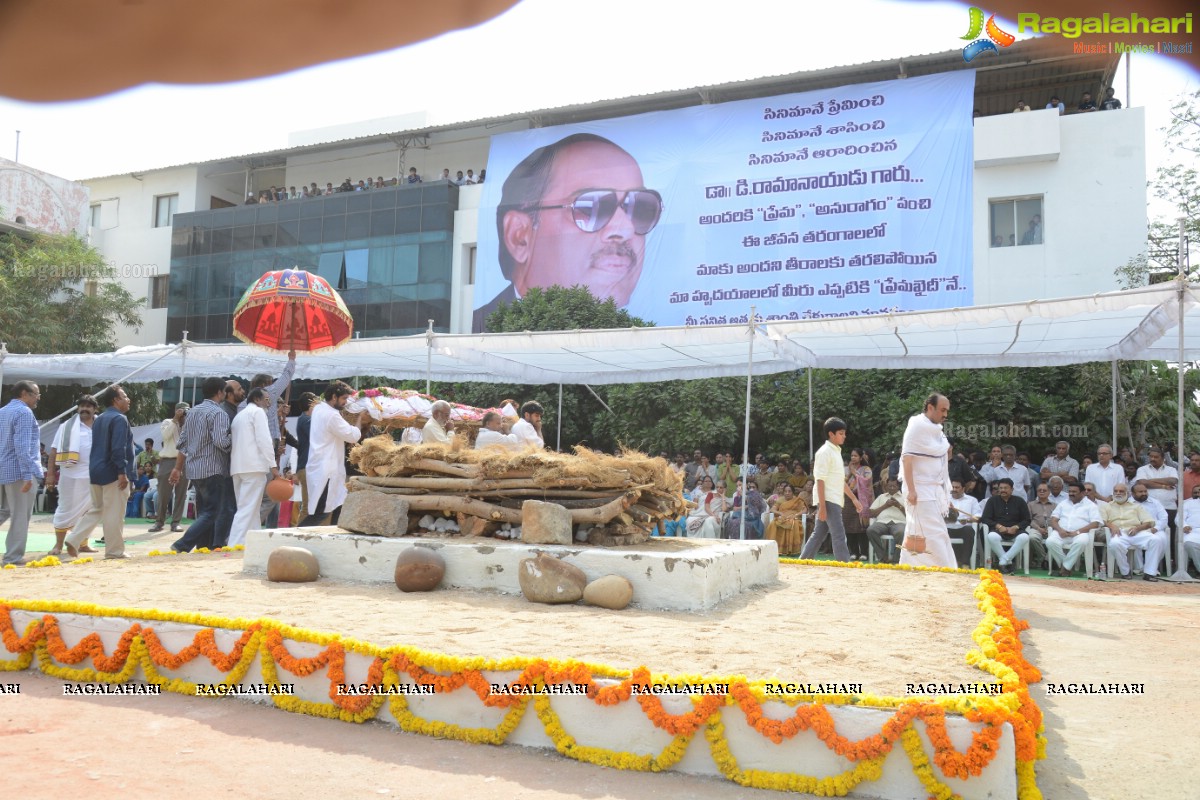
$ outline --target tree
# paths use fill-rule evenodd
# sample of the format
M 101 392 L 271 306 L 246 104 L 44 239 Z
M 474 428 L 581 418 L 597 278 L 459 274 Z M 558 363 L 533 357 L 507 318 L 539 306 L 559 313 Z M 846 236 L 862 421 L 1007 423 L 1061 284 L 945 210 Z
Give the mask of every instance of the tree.
M 105 262 L 100 252 L 75 235 L 34 234 L 30 237 L 0 234 L 0 339 L 11 353 L 64 353 L 109 351 L 115 347 L 117 324 L 136 328 L 141 326 L 140 306 L 143 302 L 114 280 L 114 266 Z M 71 406 L 80 394 L 96 392 L 102 385 L 87 387 L 79 385 L 44 387 L 38 415 L 46 419 Z M 131 420 L 137 423 L 153 421 L 159 414 L 155 384 L 126 384 L 126 390 L 132 399 Z M 20 380 L 20 376 L 8 375 L 8 381 Z
M 1160 166 L 1149 187 L 1153 195 L 1171 205 L 1174 213 L 1171 217 L 1150 220 L 1145 251 L 1114 271 L 1123 289 L 1143 286 L 1173 277 L 1178 271 L 1179 218 L 1183 218 L 1185 236 L 1189 245 L 1184 267 L 1192 281 L 1197 277 L 1192 268 L 1191 250 L 1200 240 L 1200 178 L 1196 166 L 1200 153 L 1200 90 L 1176 98 L 1171 110 L 1171 121 L 1163 130 L 1167 152 L 1172 160 Z

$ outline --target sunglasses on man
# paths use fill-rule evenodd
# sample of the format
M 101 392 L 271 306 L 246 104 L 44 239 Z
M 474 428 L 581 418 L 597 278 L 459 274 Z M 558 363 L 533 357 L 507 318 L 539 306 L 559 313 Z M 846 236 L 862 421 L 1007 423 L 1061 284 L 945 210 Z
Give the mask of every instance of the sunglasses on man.
M 522 209 L 528 211 L 560 209 L 570 209 L 573 220 L 580 230 L 590 233 L 598 232 L 608 225 L 619 208 L 628 216 L 637 235 L 646 235 L 657 225 L 663 210 L 663 200 L 657 191 L 646 189 L 636 189 L 625 192 L 622 198 L 616 190 L 590 190 L 580 193 L 571 204 L 532 206 Z

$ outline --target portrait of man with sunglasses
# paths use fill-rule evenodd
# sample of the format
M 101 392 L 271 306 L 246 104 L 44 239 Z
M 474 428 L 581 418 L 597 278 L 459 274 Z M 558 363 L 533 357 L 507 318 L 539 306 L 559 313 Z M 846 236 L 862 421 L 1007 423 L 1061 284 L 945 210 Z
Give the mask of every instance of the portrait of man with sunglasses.
M 487 317 L 503 303 L 511 303 L 533 288 L 586 286 L 600 300 L 612 298 L 620 308 L 627 305 L 644 267 L 645 237 L 657 225 L 663 210 L 661 194 L 644 186 L 641 169 L 633 157 L 608 139 L 592 134 L 574 134 L 535 150 L 517 165 L 504 183 L 496 219 L 501 270 L 509 285 L 493 299 L 473 313 L 473 330 L 482 332 Z

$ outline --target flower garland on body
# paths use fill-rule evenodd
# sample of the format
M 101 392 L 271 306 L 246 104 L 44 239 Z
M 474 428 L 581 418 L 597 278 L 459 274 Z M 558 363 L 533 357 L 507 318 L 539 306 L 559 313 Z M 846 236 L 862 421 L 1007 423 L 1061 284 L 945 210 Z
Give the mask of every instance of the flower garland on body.
M 933 772 L 962 779 L 977 776 L 994 760 L 1005 722 L 1013 725 L 1018 763 L 1018 792 L 1021 800 L 1040 799 L 1032 764 L 1046 755 L 1041 713 L 1028 693 L 1028 684 L 1040 680 L 1040 672 L 1025 660 L 1019 634 L 1028 624 L 1015 618 L 1010 597 L 998 573 L 981 569 L 975 594 L 984 617 L 972 635 L 979 649 L 967 653 L 967 662 L 995 676 L 1004 687 L 1004 695 L 904 699 L 864 695 L 767 695 L 764 681 L 750 681 L 741 675 L 724 678 L 654 675 L 643 666 L 630 671 L 578 662 L 517 658 L 495 660 L 453 657 L 402 646 L 383 648 L 364 642 L 291 627 L 269 620 L 246 620 L 148 610 L 102 608 L 88 603 L 0 600 L 0 641 L 16 659 L 0 660 L 0 670 L 28 670 L 35 657 L 42 672 L 71 681 L 125 682 L 140 668 L 148 681 L 174 692 L 195 695 L 198 684 L 165 675 L 203 656 L 225 676 L 221 684 L 239 685 L 257 657 L 265 683 L 278 686 L 280 669 L 301 678 L 326 670 L 329 702 L 308 701 L 290 694 L 270 694 L 273 704 L 287 711 L 359 723 L 377 717 L 384 704 L 404 731 L 477 743 L 502 744 L 531 705 L 558 752 L 575 759 L 622 769 L 658 771 L 677 765 L 702 727 L 713 759 L 724 777 L 744 786 L 842 796 L 864 781 L 879 780 L 886 759 L 899 742 L 928 795 L 944 800 L 957 797 Z M 671 714 L 657 695 L 638 692 L 635 699 L 649 723 L 672 738 L 659 753 L 638 754 L 582 745 L 566 730 L 548 695 L 524 690 L 559 684 L 586 685 L 586 696 L 598 706 L 616 706 L 634 698 L 634 686 L 654 683 L 720 685 L 728 690 L 689 696 L 690 710 Z M 810 729 L 825 746 L 852 764 L 843 774 L 824 777 L 741 768 L 730 747 L 721 710 L 737 706 L 749 726 L 776 745 Z M 487 707 L 502 712 L 495 727 L 473 728 L 422 718 L 412 711 L 404 695 L 379 692 L 343 695 L 348 652 L 371 659 L 362 683 L 372 687 L 396 687 L 404 676 L 415 685 L 433 687 L 438 694 L 468 689 Z M 136 618 L 109 655 L 95 632 L 68 648 L 62 637 L 56 614 Z M 894 710 L 878 734 L 856 741 L 838 733 L 829 705 L 860 705 Z M 173 622 L 200 627 L 190 644 L 172 654 L 154 629 L 154 622 Z M 946 728 L 946 712 L 956 713 L 979 726 L 965 752 L 956 751 Z M 12 609 L 43 613 L 20 636 L 13 628 Z M 486 672 L 519 672 L 503 691 L 494 693 Z M 297 657 L 288 649 L 287 640 L 323 647 L 315 656 Z M 763 712 L 767 701 L 796 709 L 788 718 L 775 720 Z M 227 653 L 216 645 L 215 630 L 241 631 Z M 785 561 L 827 567 L 864 568 L 857 563 Z M 921 721 L 934 753 L 929 758 L 914 723 Z M 92 668 L 74 668 L 90 657 Z

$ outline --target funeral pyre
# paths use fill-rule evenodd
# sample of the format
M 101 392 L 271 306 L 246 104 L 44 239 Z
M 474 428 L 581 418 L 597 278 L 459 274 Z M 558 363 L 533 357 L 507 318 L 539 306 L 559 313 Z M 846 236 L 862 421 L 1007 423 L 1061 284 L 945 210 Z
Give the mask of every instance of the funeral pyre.
M 349 479 L 351 493 L 371 492 L 402 499 L 407 505 L 407 527 L 397 533 L 423 533 L 430 528 L 467 536 L 517 537 L 516 529 L 524 522 L 523 507 L 530 499 L 567 509 L 574 541 L 600 545 L 626 545 L 645 541 L 663 518 L 674 518 L 685 511 L 681 478 L 671 470 L 667 461 L 628 449 L 616 457 L 578 446 L 573 455 L 529 448 L 516 453 L 502 448 L 470 449 L 462 436 L 456 436 L 452 444 L 398 444 L 387 434 L 368 439 L 351 449 L 350 460 L 363 474 Z

